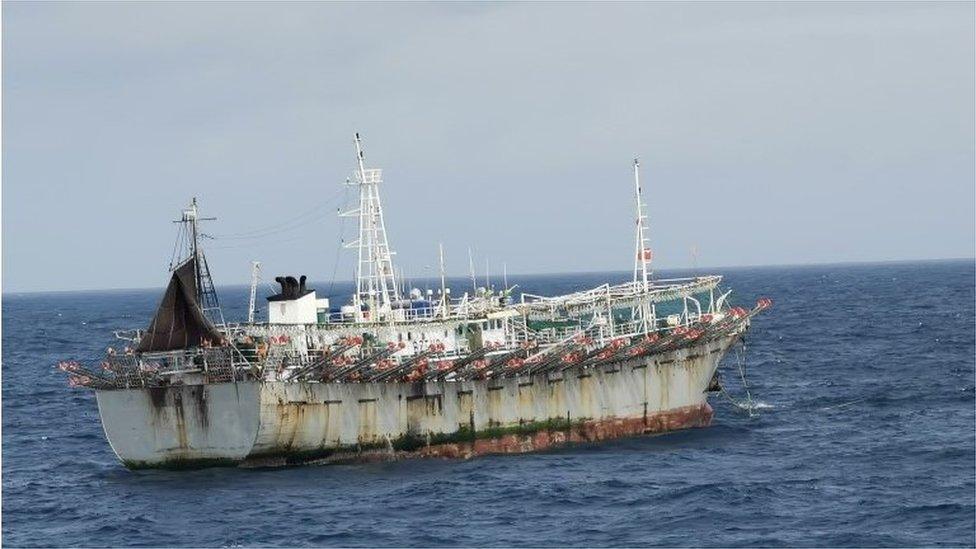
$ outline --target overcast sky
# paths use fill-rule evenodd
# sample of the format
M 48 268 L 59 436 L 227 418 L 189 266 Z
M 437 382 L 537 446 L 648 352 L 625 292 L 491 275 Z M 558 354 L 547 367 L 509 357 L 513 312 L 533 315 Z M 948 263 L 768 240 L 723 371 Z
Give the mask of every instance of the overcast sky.
M 974 3 L 535 3 L 529 4 L 103 3 L 3 2 L 3 291 L 163 286 L 175 234 L 174 218 L 194 194 L 215 221 L 205 231 L 223 237 L 205 244 L 217 284 L 244 283 L 251 259 L 262 260 L 267 275 L 308 273 L 313 280 L 351 277 L 353 252 L 336 253 L 342 236 L 352 240 L 355 225 L 347 220 L 344 232 L 336 215 L 343 182 L 354 168 L 353 132 L 363 132 L 368 165 L 384 168 L 383 198 L 395 260 L 411 277 L 434 273 L 438 241 L 444 242 L 450 274 L 466 274 L 470 246 L 480 273 L 487 257 L 494 272 L 523 273 L 628 270 L 633 265 L 633 155 L 641 156 L 657 268 L 693 264 L 717 266 L 960 257 L 974 256 L 974 140 Z M 261 238 L 227 238 L 244 232 Z

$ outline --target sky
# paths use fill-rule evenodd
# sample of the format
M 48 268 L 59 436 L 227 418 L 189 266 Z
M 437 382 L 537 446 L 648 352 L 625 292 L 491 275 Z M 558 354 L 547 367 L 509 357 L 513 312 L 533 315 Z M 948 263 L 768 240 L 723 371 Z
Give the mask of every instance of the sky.
M 656 268 L 928 259 L 976 256 L 975 3 L 375 3 L 73 3 L 3 2 L 2 285 L 5 292 L 165 286 L 180 210 L 196 195 L 207 216 L 205 247 L 216 284 L 246 283 L 251 260 L 261 260 L 266 276 L 307 273 L 312 280 L 350 279 L 354 269 L 354 253 L 339 246 L 355 238 L 355 223 L 335 215 L 347 195 L 343 183 L 356 167 L 352 135 L 361 131 L 368 165 L 385 170 L 381 189 L 394 261 L 410 277 L 435 274 L 438 242 L 444 243 L 448 273 L 464 275 L 470 246 L 478 272 L 534 273 L 627 270 L 633 265 L 634 208 L 632 158 L 640 156 Z

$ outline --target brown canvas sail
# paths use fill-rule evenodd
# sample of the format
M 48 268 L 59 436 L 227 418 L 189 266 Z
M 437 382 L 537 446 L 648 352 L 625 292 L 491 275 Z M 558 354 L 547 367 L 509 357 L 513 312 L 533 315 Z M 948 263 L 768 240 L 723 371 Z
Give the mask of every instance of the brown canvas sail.
M 196 270 L 196 258 L 191 258 L 173 272 L 171 279 L 161 302 L 153 319 L 139 343 L 138 352 L 153 352 L 183 349 L 197 346 L 205 339 L 215 343 L 219 342 L 222 336 L 219 332 L 203 313 L 197 301 Z

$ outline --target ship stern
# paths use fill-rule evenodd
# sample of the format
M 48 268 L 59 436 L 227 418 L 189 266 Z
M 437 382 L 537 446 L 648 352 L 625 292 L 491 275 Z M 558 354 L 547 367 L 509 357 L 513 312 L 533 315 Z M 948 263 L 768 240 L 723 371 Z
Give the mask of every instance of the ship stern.
M 183 385 L 149 388 L 138 388 L 95 391 L 99 412 L 106 436 L 115 454 L 129 469 L 152 468 L 192 468 L 238 464 L 247 456 L 253 446 L 259 430 L 261 384 L 257 382 Z

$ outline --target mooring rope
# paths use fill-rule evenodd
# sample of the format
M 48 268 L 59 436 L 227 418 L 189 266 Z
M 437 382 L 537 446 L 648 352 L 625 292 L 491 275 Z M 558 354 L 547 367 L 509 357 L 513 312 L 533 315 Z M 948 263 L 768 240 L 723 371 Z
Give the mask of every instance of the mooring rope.
M 733 406 L 747 412 L 750 418 L 758 416 L 756 409 L 756 405 L 752 397 L 745 375 L 745 364 L 744 355 L 746 350 L 744 341 L 736 350 L 736 357 L 737 367 L 742 384 L 746 394 L 745 401 L 735 399 L 726 389 L 723 383 L 719 383 L 720 391 Z

